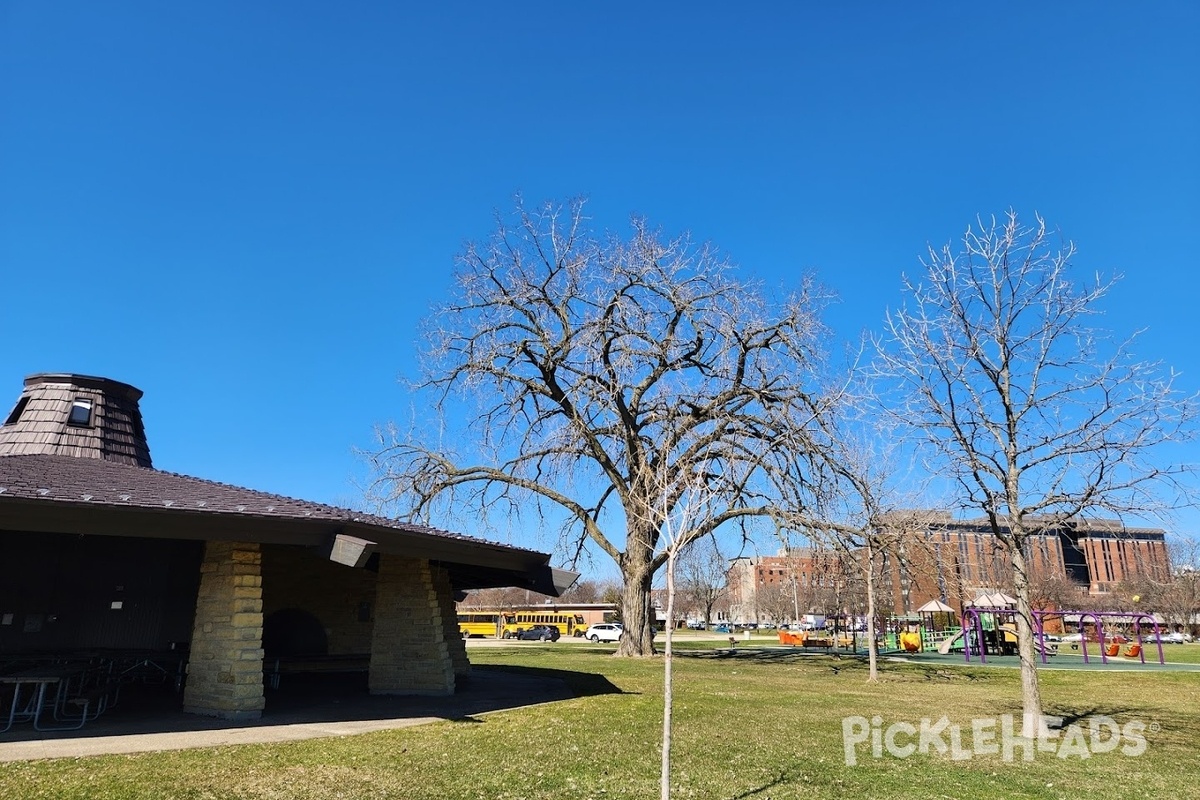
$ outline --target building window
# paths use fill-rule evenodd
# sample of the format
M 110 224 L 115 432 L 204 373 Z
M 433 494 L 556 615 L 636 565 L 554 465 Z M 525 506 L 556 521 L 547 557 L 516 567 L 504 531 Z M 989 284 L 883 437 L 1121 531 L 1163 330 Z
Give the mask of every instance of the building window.
M 6 425 L 12 425 L 18 422 L 28 403 L 30 397 L 21 397 L 4 423 Z
M 84 398 L 76 398 L 72 403 L 68 419 L 68 424 L 78 426 L 90 426 L 92 413 L 92 400 Z

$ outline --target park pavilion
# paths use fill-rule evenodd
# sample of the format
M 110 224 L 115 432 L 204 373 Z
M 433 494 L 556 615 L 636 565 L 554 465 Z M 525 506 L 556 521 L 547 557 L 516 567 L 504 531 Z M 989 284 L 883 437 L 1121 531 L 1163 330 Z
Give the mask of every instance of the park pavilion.
M 282 658 L 361 657 L 372 694 L 450 695 L 470 667 L 455 617 L 455 598 L 470 589 L 515 586 L 557 596 L 575 575 L 550 568 L 548 555 L 386 518 L 153 469 L 139 405 L 141 390 L 113 380 L 72 374 L 36 374 L 26 378 L 23 391 L 0 431 L 0 657 L 77 652 L 175 653 L 180 663 L 183 707 L 187 711 L 229 719 L 257 719 L 264 708 L 264 659 L 269 672 Z

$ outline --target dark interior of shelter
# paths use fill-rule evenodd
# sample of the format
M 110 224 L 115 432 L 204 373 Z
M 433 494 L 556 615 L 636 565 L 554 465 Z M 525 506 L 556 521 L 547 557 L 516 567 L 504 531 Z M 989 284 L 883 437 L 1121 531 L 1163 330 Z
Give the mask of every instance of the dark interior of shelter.
M 185 646 L 190 639 L 203 546 L 201 542 L 104 537 L 57 534 L 6 532 L 4 536 L 5 563 L 0 578 L 0 649 L 7 657 L 75 648 L 86 650 L 123 649 L 159 650 Z

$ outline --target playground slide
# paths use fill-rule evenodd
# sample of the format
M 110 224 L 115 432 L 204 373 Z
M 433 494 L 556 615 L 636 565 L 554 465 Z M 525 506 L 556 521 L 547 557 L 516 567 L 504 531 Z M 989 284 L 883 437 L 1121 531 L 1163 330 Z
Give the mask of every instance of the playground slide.
M 949 654 L 953 651 L 961 651 L 963 647 L 963 633 L 961 632 L 946 638 L 938 645 L 938 653 L 943 654 Z M 1016 629 L 1010 626 L 1002 626 L 1001 630 L 1006 642 L 1016 646 Z M 1039 656 L 1043 655 L 1040 642 L 1035 638 L 1034 643 L 1035 651 Z M 1045 647 L 1045 655 L 1050 656 L 1056 655 L 1056 650 L 1051 647 Z M 975 648 L 973 644 L 973 652 Z
M 1006 625 L 1002 625 L 1001 629 L 1006 644 L 1011 645 L 1014 650 L 1016 649 L 1018 640 L 1015 626 Z M 1057 654 L 1057 649 L 1052 645 L 1043 647 L 1042 642 L 1035 636 L 1033 641 L 1035 652 L 1038 656 L 1053 656 Z
M 958 650 L 962 648 L 962 642 L 963 634 L 961 631 L 953 636 L 946 637 L 938 646 L 938 652 L 941 654 L 949 654 L 956 646 L 956 642 Z

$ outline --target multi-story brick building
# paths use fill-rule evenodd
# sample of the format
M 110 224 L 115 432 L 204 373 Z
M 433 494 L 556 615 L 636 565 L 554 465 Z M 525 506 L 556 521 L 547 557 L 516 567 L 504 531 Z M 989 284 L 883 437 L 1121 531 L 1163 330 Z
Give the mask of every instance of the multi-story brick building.
M 955 520 L 948 515 L 927 514 L 920 525 L 894 537 L 895 546 L 881 558 L 876 572 L 877 605 L 884 613 L 907 614 L 936 598 L 958 609 L 983 592 L 1012 591 L 1012 573 L 1008 559 L 986 520 Z M 1114 520 L 1085 520 L 1059 525 L 1029 539 L 1027 552 L 1034 602 L 1041 607 L 1071 607 L 1111 592 L 1124 582 L 1169 580 L 1170 566 L 1163 529 L 1127 527 Z M 845 554 L 831 549 L 801 549 L 766 557 L 733 559 L 727 577 L 731 601 L 731 617 L 738 622 L 792 619 L 813 611 L 825 613 L 851 612 L 862 605 L 862 554 Z
M 1026 552 L 1035 604 L 1046 606 L 1071 605 L 1071 600 L 1107 594 L 1124 582 L 1168 580 L 1171 571 L 1163 529 L 1126 527 L 1114 520 L 1079 520 L 1059 525 L 1029 539 Z M 908 613 L 932 599 L 940 599 L 958 608 L 982 592 L 1012 589 L 1012 572 L 1008 559 L 986 520 L 953 520 L 948 516 L 932 517 L 927 524 L 900 537 L 894 552 L 883 557 L 880 572 L 880 595 L 895 613 Z
M 831 549 L 802 548 L 782 551 L 774 556 L 743 557 L 732 560 L 727 576 L 730 619 L 736 623 L 769 621 L 778 622 L 797 619 L 818 607 L 823 608 L 829 605 L 840 606 L 837 600 L 854 581 L 854 570 L 846 568 L 844 555 Z

